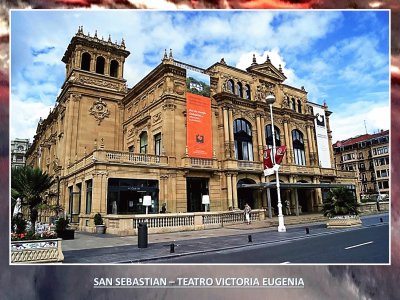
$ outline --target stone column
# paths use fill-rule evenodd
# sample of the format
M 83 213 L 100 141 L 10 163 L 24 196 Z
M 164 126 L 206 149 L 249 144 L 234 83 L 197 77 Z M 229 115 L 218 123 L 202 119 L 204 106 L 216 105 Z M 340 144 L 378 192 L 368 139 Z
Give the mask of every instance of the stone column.
M 265 121 L 263 116 L 261 116 L 261 132 L 262 146 L 262 150 L 266 149 L 266 145 L 265 128 Z
M 74 67 L 75 67 L 79 69 L 81 68 L 81 50 L 76 50 L 75 55 L 75 60 L 73 68 Z
M 229 133 L 229 125 L 228 110 L 227 108 L 223 108 L 223 118 L 224 136 L 224 146 L 225 156 L 226 158 L 230 158 L 230 152 Z
M 235 157 L 234 150 L 234 141 L 233 124 L 233 113 L 232 109 L 229 109 L 229 120 L 228 124 L 229 128 L 229 133 L 230 147 L 231 157 L 233 158 Z
M 237 173 L 233 173 L 232 176 L 232 184 L 233 200 L 233 209 L 238 208 L 238 204 L 237 187 Z
M 110 62 L 111 60 L 109 56 L 108 55 L 105 59 L 104 74 L 104 75 L 109 76 L 110 74 Z
M 315 154 L 313 139 L 311 133 L 311 129 L 309 125 L 306 126 L 306 127 L 308 142 L 310 158 L 310 165 L 312 166 L 317 165 L 319 164 L 314 161 L 315 157 L 314 152 Z
M 226 176 L 227 189 L 228 207 L 231 207 L 233 209 L 234 207 L 232 195 L 232 181 L 231 174 L 229 173 L 227 173 Z
M 119 67 L 118 65 L 118 79 L 123 79 L 124 63 L 124 59 L 122 56 L 119 62 L 118 60 Z
M 256 116 L 256 121 L 257 139 L 257 144 L 258 152 L 257 150 L 258 156 L 258 160 L 261 161 L 262 161 L 262 152 L 263 148 L 262 135 L 262 130 L 260 116 L 258 113 Z
M 285 139 L 285 143 L 287 147 L 287 156 L 286 154 L 287 159 L 287 163 L 289 163 L 289 164 L 293 163 L 292 154 L 293 149 L 291 139 L 291 135 L 288 124 L 288 119 L 286 118 L 284 118 L 284 125 Z
M 91 53 L 90 67 L 90 71 L 93 72 L 95 72 L 95 54 L 93 53 Z

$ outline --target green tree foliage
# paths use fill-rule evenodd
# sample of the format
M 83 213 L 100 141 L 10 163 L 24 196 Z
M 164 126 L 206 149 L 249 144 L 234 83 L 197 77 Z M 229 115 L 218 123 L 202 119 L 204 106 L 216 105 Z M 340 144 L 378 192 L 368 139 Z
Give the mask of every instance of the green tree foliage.
M 329 191 L 327 199 L 323 202 L 323 210 L 324 216 L 332 217 L 342 215 L 358 215 L 359 213 L 358 209 L 359 205 L 353 192 L 347 188 L 341 187 L 339 188 L 335 188 Z
M 14 192 L 18 194 L 22 201 L 22 206 L 27 206 L 29 210 L 29 215 L 31 223 L 32 229 L 34 231 L 37 218 L 38 214 L 38 210 L 45 202 L 43 197 L 45 192 L 49 190 L 54 183 L 53 178 L 45 172 L 38 168 L 34 168 L 27 166 L 25 167 L 12 169 L 11 176 L 11 187 Z

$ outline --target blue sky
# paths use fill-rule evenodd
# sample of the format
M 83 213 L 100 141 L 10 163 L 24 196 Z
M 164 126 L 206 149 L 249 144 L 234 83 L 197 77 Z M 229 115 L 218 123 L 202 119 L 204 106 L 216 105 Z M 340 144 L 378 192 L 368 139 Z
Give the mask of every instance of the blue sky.
M 174 59 L 203 68 L 209 67 L 223 57 L 228 64 L 243 69 L 249 67 L 254 52 L 258 63 L 265 62 L 267 54 L 275 66 L 281 64 L 287 79 L 285 83 L 298 87 L 304 86 L 309 93 L 308 100 L 320 104 L 326 101 L 331 111 L 331 126 L 334 141 L 365 133 L 364 119 L 369 133 L 382 129 L 389 129 L 390 124 L 389 89 L 389 11 L 265 11 L 175 11 L 115 10 L 54 10 L 19 10 L 11 12 L 11 138 L 33 138 L 39 118 L 45 118 L 54 105 L 65 77 L 65 66 L 61 59 L 72 37 L 82 24 L 86 34 L 94 35 L 95 29 L 100 38 L 108 39 L 109 33 L 113 41 L 124 38 L 127 48 L 132 54 L 126 59 L 124 75 L 130 88 L 161 62 L 165 49 L 172 48 Z

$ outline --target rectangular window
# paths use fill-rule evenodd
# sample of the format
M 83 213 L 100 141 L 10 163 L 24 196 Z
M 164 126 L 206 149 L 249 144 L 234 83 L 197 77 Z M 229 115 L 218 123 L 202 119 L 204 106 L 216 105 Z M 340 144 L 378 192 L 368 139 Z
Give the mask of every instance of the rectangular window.
M 132 145 L 128 147 L 128 152 L 132 152 L 130 153 L 134 152 L 134 146 Z
M 68 187 L 69 203 L 68 209 L 68 213 L 70 217 L 71 218 L 73 210 L 73 187 L 71 186 L 69 187 Z M 71 219 L 70 220 L 71 222 Z
M 161 133 L 159 133 L 154 136 L 154 143 L 155 155 L 160 156 L 161 154 Z
M 384 189 L 388 189 L 389 187 L 389 181 L 383 181 L 383 187 Z
M 92 180 L 88 180 L 87 182 L 86 180 L 86 214 L 90 214 L 91 213 L 92 203 Z

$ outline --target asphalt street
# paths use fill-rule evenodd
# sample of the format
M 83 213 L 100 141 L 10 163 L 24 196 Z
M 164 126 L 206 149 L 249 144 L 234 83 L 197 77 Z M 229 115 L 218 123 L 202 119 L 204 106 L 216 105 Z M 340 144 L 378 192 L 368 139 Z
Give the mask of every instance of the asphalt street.
M 239 248 L 181 257 L 159 260 L 158 263 L 257 263 L 290 264 L 345 264 L 349 263 L 370 264 L 389 263 L 389 232 L 387 224 L 378 225 L 366 228 L 361 228 L 343 232 L 337 232 L 333 234 L 324 234 L 305 237 L 301 239 L 283 241 L 270 244 L 263 244 L 245 248 Z
M 120 237 L 107 234 L 101 235 L 82 233 L 78 233 L 75 240 L 63 241 L 64 263 L 94 264 L 137 263 L 269 263 L 277 264 L 284 263 L 328 263 L 389 263 L 389 215 L 385 213 L 378 215 L 366 216 L 362 217 L 363 225 L 357 228 L 335 229 L 327 229 L 325 223 L 293 225 L 287 227 L 287 231 L 283 233 L 277 232 L 275 228 L 251 228 L 244 224 L 233 228 L 228 227 L 216 229 L 190 232 L 183 232 L 150 235 L 148 248 L 137 248 L 137 236 Z M 345 248 L 354 246 L 364 244 L 344 251 Z M 171 251 L 171 244 L 174 244 L 174 252 Z M 309 228 L 309 235 L 305 229 Z

